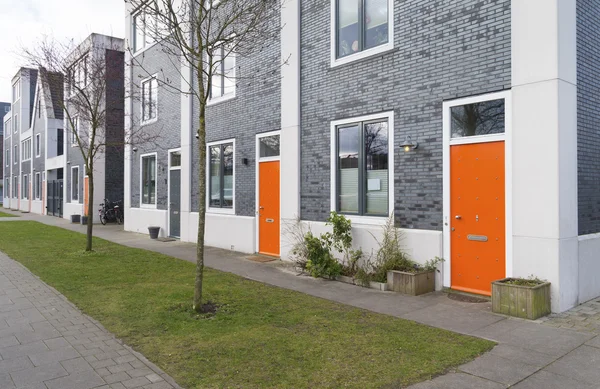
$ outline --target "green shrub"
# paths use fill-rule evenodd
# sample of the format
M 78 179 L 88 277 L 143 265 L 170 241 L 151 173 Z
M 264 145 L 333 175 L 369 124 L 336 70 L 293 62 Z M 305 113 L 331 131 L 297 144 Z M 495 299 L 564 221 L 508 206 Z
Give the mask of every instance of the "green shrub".
M 332 255 L 326 240 L 317 238 L 309 231 L 305 236 L 305 243 L 307 255 L 307 259 L 305 269 L 312 277 L 334 278 L 342 273 L 342 266 Z

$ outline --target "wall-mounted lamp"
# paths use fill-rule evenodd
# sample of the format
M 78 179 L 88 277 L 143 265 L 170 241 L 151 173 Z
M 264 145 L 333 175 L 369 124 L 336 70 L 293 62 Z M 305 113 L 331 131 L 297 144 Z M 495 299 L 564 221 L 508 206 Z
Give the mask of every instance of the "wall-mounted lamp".
M 67 165 L 70 165 L 72 163 L 69 161 L 67 161 Z
M 249 158 L 242 158 L 241 160 L 242 164 L 247 166 L 249 162 L 248 159 Z
M 199 132 L 196 132 L 196 136 L 195 134 L 196 139 L 199 139 Z
M 137 152 L 138 150 L 138 148 L 137 147 L 133 147 L 132 150 L 133 152 Z
M 410 135 L 406 137 L 404 142 L 400 145 L 404 150 L 406 152 L 410 152 L 408 151 L 414 150 L 418 148 L 418 142 L 412 140 L 411 136 Z

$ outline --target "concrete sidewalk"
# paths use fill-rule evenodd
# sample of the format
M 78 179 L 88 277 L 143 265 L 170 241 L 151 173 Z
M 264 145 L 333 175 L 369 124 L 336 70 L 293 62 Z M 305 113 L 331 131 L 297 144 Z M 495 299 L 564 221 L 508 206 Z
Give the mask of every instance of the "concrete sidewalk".
M 466 303 L 450 300 L 445 293 L 433 293 L 425 296 L 415 297 L 366 289 L 346 284 L 296 275 L 279 261 L 264 264 L 247 260 L 243 254 L 207 247 L 205 261 L 206 266 L 254 280 L 365 309 L 465 334 L 489 339 L 500 343 L 491 352 L 461 367 L 456 371 L 414 386 L 419 389 L 438 388 L 546 388 L 600 388 L 600 337 L 593 333 L 579 332 L 493 314 L 489 303 Z M 127 246 L 151 250 L 188 261 L 195 262 L 195 245 L 181 242 L 162 242 L 150 240 L 147 235 L 125 232 L 120 225 L 99 226 L 94 227 L 94 235 Z M 74 225 L 63 219 L 30 214 L 19 214 L 21 218 L 2 221 L 32 220 L 84 233 L 86 226 Z

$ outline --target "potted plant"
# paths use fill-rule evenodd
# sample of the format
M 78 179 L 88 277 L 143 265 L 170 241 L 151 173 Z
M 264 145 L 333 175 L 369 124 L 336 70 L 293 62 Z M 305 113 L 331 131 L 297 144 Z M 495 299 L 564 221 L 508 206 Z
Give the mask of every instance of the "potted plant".
M 160 227 L 158 226 L 150 226 L 149 228 L 148 226 L 149 234 L 151 239 L 157 239 L 159 235 Z
M 516 317 L 534 320 L 549 314 L 551 312 L 550 283 L 532 276 L 528 279 L 518 278 L 506 278 L 492 283 L 492 312 Z
M 437 269 L 437 264 L 444 260 L 441 258 L 437 257 L 428 261 L 423 265 L 412 263 L 410 267 L 398 270 L 394 269 L 387 271 L 387 276 L 388 290 L 415 296 L 435 291 L 435 273 Z

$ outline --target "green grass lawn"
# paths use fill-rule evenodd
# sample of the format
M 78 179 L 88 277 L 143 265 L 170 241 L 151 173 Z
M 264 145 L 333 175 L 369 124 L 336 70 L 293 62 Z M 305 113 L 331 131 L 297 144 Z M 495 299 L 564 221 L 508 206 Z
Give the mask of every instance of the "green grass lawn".
M 11 214 L 4 212 L 0 211 L 0 217 L 18 217 L 18 215 Z
M 101 322 L 104 326 L 170 374 L 179 384 L 187 388 L 354 388 L 402 387 L 442 373 L 479 355 L 493 347 L 492 342 L 470 337 L 359 309 L 264 284 L 210 269 L 205 272 L 204 298 L 218 303 L 221 307 L 215 316 L 197 316 L 190 310 L 194 272 L 194 264 L 148 251 L 130 248 L 95 238 L 95 253 L 84 254 L 84 235 L 39 223 L 19 221 L 0 225 L 0 250 L 17 260 L 65 295 L 83 311 Z

